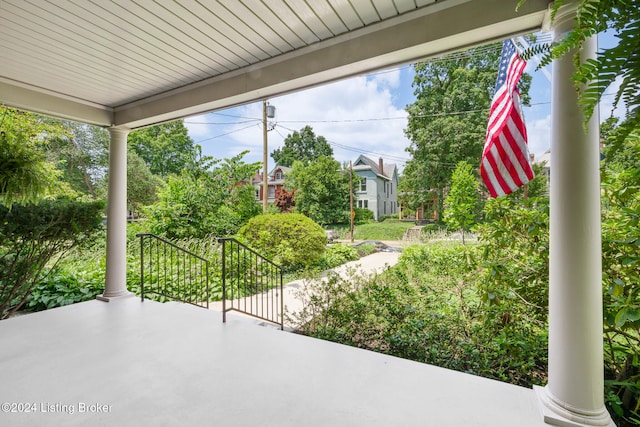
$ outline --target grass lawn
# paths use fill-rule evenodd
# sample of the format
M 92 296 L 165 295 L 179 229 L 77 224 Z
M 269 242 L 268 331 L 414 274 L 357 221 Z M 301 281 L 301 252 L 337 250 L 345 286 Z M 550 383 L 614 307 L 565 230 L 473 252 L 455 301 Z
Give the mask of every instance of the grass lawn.
M 375 222 L 357 225 L 355 227 L 354 238 L 358 240 L 401 240 L 406 230 L 416 224 L 413 222 L 404 222 L 397 220 L 386 220 L 382 222 Z M 348 238 L 349 229 L 347 225 L 343 227 L 337 227 L 340 233 L 341 238 Z

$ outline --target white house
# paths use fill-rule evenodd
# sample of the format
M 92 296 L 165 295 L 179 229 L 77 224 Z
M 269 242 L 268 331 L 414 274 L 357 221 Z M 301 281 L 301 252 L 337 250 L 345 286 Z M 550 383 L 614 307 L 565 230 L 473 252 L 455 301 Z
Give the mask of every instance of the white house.
M 385 163 L 381 157 L 377 163 L 364 155 L 360 155 L 353 165 L 353 171 L 360 179 L 354 184 L 357 197 L 357 207 L 372 210 L 376 222 L 386 215 L 397 214 L 399 209 L 397 200 L 398 188 L 398 174 L 396 165 L 391 163 Z

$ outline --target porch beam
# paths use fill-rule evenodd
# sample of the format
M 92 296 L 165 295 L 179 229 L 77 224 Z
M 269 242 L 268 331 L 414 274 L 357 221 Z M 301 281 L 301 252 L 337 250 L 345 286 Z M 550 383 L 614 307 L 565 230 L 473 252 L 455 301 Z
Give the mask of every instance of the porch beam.
M 599 118 L 596 110 L 585 131 L 583 127 L 584 114 L 578 104 L 577 93 L 570 78 L 575 70 L 572 52 L 553 62 L 552 83 L 552 117 L 550 209 L 549 345 L 548 382 L 545 388 L 535 387 L 545 423 L 561 426 L 614 426 L 604 404 L 602 284 L 599 154 Z M 560 9 L 553 24 L 554 40 L 560 40 L 574 27 L 576 3 L 572 1 Z M 585 43 L 581 53 L 581 61 L 596 57 L 597 39 L 593 37 Z
M 107 241 L 105 290 L 103 294 L 98 296 L 98 300 L 107 301 L 116 298 L 133 295 L 127 290 L 126 279 L 126 237 L 127 215 L 127 137 L 130 130 L 126 128 L 110 127 L 109 132 L 110 136 L 109 155 L 109 171 L 107 213 Z

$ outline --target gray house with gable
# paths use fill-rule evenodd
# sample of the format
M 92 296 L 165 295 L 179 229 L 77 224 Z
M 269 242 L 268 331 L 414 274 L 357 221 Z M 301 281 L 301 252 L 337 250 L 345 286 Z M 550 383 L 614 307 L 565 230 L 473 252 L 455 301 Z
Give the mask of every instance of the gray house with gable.
M 377 162 L 361 154 L 353 164 L 353 171 L 360 178 L 354 183 L 355 191 L 357 198 L 356 207 L 367 209 L 373 212 L 375 221 L 379 221 L 383 216 L 397 214 L 399 210 L 397 198 L 398 180 L 398 173 L 396 165 L 392 163 L 385 163 L 381 157 Z

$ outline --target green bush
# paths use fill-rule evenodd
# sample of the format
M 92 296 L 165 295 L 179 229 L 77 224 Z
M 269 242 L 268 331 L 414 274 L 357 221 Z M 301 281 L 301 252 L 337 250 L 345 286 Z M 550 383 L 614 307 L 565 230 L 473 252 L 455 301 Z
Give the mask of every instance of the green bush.
M 481 300 L 475 280 L 478 274 L 478 249 L 474 246 L 464 247 L 460 244 L 434 244 L 427 246 L 415 246 L 404 250 L 399 264 L 378 275 L 366 276 L 353 271 L 344 278 L 331 273 L 326 281 L 314 280 L 300 290 L 298 298 L 304 303 L 301 310 L 289 316 L 289 320 L 303 332 L 313 336 L 392 355 L 526 386 L 545 383 L 546 377 L 547 336 L 545 328 L 524 322 L 500 325 L 485 321 Z
M 68 272 L 57 270 L 47 275 L 43 281 L 35 285 L 32 290 L 26 306 L 27 309 L 34 311 L 39 311 L 67 305 L 94 299 L 97 295 L 102 293 L 104 289 L 104 280 L 95 280 L 78 278 Z
M 360 208 L 355 208 L 354 210 L 355 214 L 354 221 L 355 224 L 362 224 L 372 222 L 374 219 L 374 215 L 372 211 L 368 209 Z
M 304 215 L 295 213 L 280 213 L 276 214 L 262 214 L 251 219 L 238 233 L 238 237 L 252 248 L 262 255 L 280 265 L 287 271 L 297 270 L 308 267 L 318 262 L 324 254 L 327 240 L 325 230 L 319 225 Z
M 98 202 L 88 203 L 62 199 L 55 200 L 42 200 L 36 204 L 22 205 L 14 205 L 10 208 L 0 205 L 0 319 L 7 317 L 22 307 L 26 302 L 32 288 L 46 276 L 48 270 L 44 269 L 51 260 L 54 265 L 69 250 L 91 240 L 102 227 L 101 214 L 105 204 Z
M 318 264 L 320 268 L 324 270 L 336 267 L 351 261 L 358 260 L 359 258 L 359 254 L 357 249 L 350 245 L 342 243 L 339 243 L 328 246 L 324 255 Z

